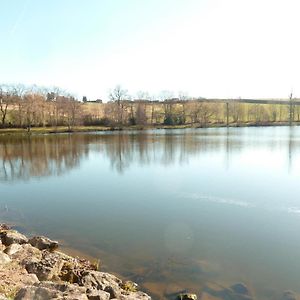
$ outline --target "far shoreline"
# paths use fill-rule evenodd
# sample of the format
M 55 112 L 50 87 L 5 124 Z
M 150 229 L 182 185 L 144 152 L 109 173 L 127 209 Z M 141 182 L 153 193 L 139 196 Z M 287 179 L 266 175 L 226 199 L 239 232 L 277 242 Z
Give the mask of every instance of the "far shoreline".
M 224 128 L 257 127 L 268 127 L 291 126 L 298 126 L 298 122 L 294 122 L 291 124 L 288 122 L 269 122 L 267 123 L 229 123 L 231 124 L 216 123 L 208 124 L 204 126 L 200 124 L 171 125 L 149 125 L 141 126 L 143 125 L 113 126 L 75 126 L 70 128 L 66 126 L 48 127 L 33 127 L 28 130 L 28 128 L 18 128 L 12 127 L 4 128 L 0 128 L 0 136 L 13 135 L 26 135 L 24 136 L 33 135 L 51 134 L 68 133 L 76 133 L 99 132 L 105 132 L 133 130 L 142 130 L 176 129 L 193 129 L 202 128 L 200 129 L 209 128 Z

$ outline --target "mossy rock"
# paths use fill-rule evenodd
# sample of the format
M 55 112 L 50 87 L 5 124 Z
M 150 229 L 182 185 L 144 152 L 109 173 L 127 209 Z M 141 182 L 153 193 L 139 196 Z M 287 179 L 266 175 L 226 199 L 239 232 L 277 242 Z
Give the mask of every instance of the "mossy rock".
M 136 292 L 137 290 L 137 284 L 131 281 L 126 281 L 122 283 L 121 282 L 120 287 L 124 290 L 130 292 Z
M 65 262 L 60 272 L 59 277 L 61 280 L 66 281 L 70 283 L 78 283 L 79 279 L 79 278 L 75 271 L 75 267 L 74 263 L 69 262 Z

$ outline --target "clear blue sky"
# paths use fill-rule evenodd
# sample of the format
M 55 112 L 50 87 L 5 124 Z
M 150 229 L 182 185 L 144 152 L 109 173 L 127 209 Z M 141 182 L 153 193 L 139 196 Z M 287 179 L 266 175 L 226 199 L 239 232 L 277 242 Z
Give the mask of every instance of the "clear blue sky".
M 299 17 L 300 5 L 298 0 L 86 0 L 0 0 L 1 9 L 0 30 L 1 41 L 0 56 L 0 82 L 5 83 L 19 83 L 58 86 L 74 93 L 80 97 L 85 94 L 90 98 L 98 98 L 107 99 L 108 90 L 118 84 L 122 84 L 132 95 L 141 90 L 157 95 L 163 90 L 186 91 L 192 96 L 215 97 L 287 97 L 292 88 L 295 94 L 300 96 L 300 77 L 298 72 L 300 68 Z

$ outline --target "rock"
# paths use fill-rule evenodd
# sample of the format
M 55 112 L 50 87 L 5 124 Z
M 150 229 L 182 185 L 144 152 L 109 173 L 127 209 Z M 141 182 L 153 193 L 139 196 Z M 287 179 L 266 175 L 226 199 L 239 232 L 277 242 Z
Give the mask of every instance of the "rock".
M 35 259 L 40 260 L 42 257 L 42 253 L 38 249 L 34 247 L 29 244 L 21 244 L 19 250 L 11 254 L 10 255 L 11 258 L 22 265 L 26 265 L 27 262 L 33 260 L 31 259 Z M 17 244 L 12 244 L 12 245 L 8 247 L 8 248 L 12 246 Z
M 87 296 L 89 300 L 108 300 L 110 299 L 110 295 L 109 293 L 104 291 L 98 290 L 92 289 L 94 290 L 91 290 L 87 292 Z
M 27 237 L 20 233 L 16 231 L 12 230 L 9 230 L 1 233 L 2 239 L 2 243 L 6 246 L 8 246 L 14 243 L 19 244 L 23 244 L 28 242 L 28 241 Z
M 34 236 L 36 237 L 30 238 L 28 242 L 33 246 L 39 249 L 40 250 L 48 249 L 48 250 L 52 251 L 58 248 L 58 242 L 56 241 L 51 240 L 48 238 L 41 236 Z
M 115 276 L 111 274 L 106 273 L 97 271 L 87 271 L 82 274 L 82 277 L 79 284 L 86 287 L 91 290 L 93 289 L 105 291 L 109 293 L 112 299 L 113 298 L 120 298 L 118 297 L 121 293 L 121 289 L 119 285 L 123 282 Z
M 0 282 L 4 283 L 1 287 L 1 292 L 6 295 L 11 295 L 17 300 L 46 300 L 50 299 L 79 300 L 107 300 L 111 299 L 128 300 L 150 300 L 151 298 L 146 294 L 137 290 L 137 284 L 131 281 L 123 281 L 111 274 L 97 271 L 97 266 L 84 259 L 75 258 L 54 250 L 57 248 L 58 243 L 45 237 L 34 237 L 29 240 L 23 235 L 0 224 Z
M 140 291 L 134 292 L 127 292 L 121 291 L 121 294 L 119 294 L 119 299 L 122 300 L 151 300 L 151 297 L 145 293 Z
M 4 265 L 11 262 L 11 261 L 10 257 L 6 254 L 2 252 L 0 252 L 0 266 L 3 265 Z
M 39 279 L 43 281 L 47 280 L 58 279 L 72 283 L 76 283 L 79 281 L 79 277 L 82 277 L 82 272 L 89 270 L 94 270 L 95 266 L 86 260 L 82 259 L 74 258 L 60 252 L 56 251 L 52 252 L 45 250 L 39 251 L 36 247 L 35 249 L 41 254 L 40 258 L 39 256 L 32 257 L 31 259 L 24 260 L 24 264 L 26 269 L 28 273 L 32 273 L 36 274 Z M 31 248 L 34 247 L 29 244 Z
M 118 299 L 123 300 L 151 300 L 151 297 L 146 294 L 142 292 L 138 291 L 139 292 L 133 292 L 125 294 L 121 294 Z
M 2 242 L 0 238 L 0 251 L 4 251 L 5 249 L 5 244 L 4 246 Z
M 124 300 L 132 300 L 136 299 L 145 300 L 151 300 L 150 296 L 142 292 L 129 291 L 124 289 L 124 285 L 125 286 L 129 285 L 124 284 L 120 279 L 113 275 L 108 273 L 96 271 L 84 271 L 79 281 L 79 285 L 85 286 L 89 290 L 101 290 L 106 292 L 110 294 L 110 298 L 114 298 Z M 133 283 L 132 283 L 135 288 L 137 286 Z
M 61 253 L 62 256 L 61 256 L 64 261 L 64 264 L 59 275 L 59 278 L 64 281 L 67 281 L 71 283 L 78 283 L 80 278 L 82 277 L 82 273 L 86 271 L 86 270 L 90 270 L 91 271 L 96 269 L 96 266 L 85 259 L 73 258 L 69 256 L 65 255 Z
M 250 292 L 246 285 L 243 283 L 237 283 L 235 284 L 230 287 L 235 293 L 243 295 L 250 295 Z
M 33 257 L 31 260 L 27 261 L 25 267 L 28 273 L 31 273 L 36 274 L 39 280 L 43 281 L 50 280 L 54 278 L 59 276 L 61 270 L 65 262 L 61 256 L 57 253 L 47 252 L 49 251 L 45 250 L 43 251 L 42 252 L 42 257 L 40 260 L 36 257 Z
M 253 300 L 253 299 L 250 294 L 249 290 L 246 285 L 240 283 L 236 283 L 238 284 L 235 284 L 230 287 L 225 287 L 221 285 L 217 284 L 208 284 L 203 290 L 201 295 L 200 300 L 222 300 L 226 299 L 235 300 Z
M 283 293 L 282 300 L 296 300 L 298 299 L 296 295 L 293 291 L 286 291 Z
M 177 298 L 179 299 L 177 300 L 197 300 L 197 295 L 195 294 L 189 293 L 185 293 L 183 294 L 179 294 Z
M 27 285 L 32 285 L 36 283 L 39 283 L 40 282 L 38 278 L 35 274 L 28 274 L 25 276 L 23 276 L 23 283 Z
M 25 286 L 34 284 L 38 282 L 39 282 L 37 277 L 33 274 L 28 274 L 24 267 L 14 260 L 13 260 L 9 263 L 1 266 L 0 269 L 0 288 L 2 293 L 8 296 L 9 294 L 10 298 L 8 299 L 13 299 L 17 291 L 21 288 Z
M 43 282 L 41 283 L 35 284 L 31 286 L 25 287 L 20 290 L 15 297 L 15 300 L 47 300 L 53 299 L 76 300 L 89 300 L 86 294 L 86 289 L 72 284 L 64 283 Z
M 4 252 L 10 256 L 14 254 L 22 249 L 22 246 L 19 244 L 13 243 L 15 244 L 12 244 L 5 249 Z
M 10 226 L 6 225 L 8 224 L 0 223 L 0 232 L 5 231 L 7 231 L 11 229 Z
M 48 289 L 44 288 L 40 288 L 33 286 L 26 286 L 28 287 L 21 288 L 16 295 L 14 299 L 17 300 L 28 300 L 33 299 L 31 300 L 37 299 L 35 300 L 42 299 L 46 300 L 55 299 L 53 298 L 57 299 L 57 293 L 56 291 L 52 291 Z

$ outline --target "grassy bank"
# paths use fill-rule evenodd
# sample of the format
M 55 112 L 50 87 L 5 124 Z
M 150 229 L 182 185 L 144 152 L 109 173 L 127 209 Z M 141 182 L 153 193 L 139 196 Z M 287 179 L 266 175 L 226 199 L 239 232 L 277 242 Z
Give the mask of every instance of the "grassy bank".
M 34 134 L 46 134 L 65 133 L 88 132 L 106 131 L 125 130 L 140 130 L 163 129 L 173 129 L 196 128 L 210 128 L 227 127 L 225 123 L 212 123 L 207 126 L 203 126 L 200 124 L 171 125 L 149 125 L 143 126 L 139 125 L 131 126 L 110 127 L 100 126 L 75 126 L 71 128 L 71 129 L 65 126 L 53 127 L 32 127 L 29 133 L 27 129 L 21 128 L 4 128 L 0 129 L 0 135 L 13 135 L 17 134 L 23 135 Z M 267 123 L 231 123 L 228 127 L 249 127 L 272 126 L 287 126 L 290 124 L 287 122 L 271 122 Z M 293 125 L 298 125 L 298 123 L 294 121 Z
M 114 129 L 110 127 L 98 126 L 77 126 L 70 128 L 63 126 L 59 126 L 61 127 L 32 127 L 29 133 L 27 129 L 21 128 L 4 128 L 0 129 L 0 135 L 3 134 L 19 134 L 23 135 L 32 134 L 42 134 L 63 133 L 81 132 L 102 131 L 107 131 L 112 130 Z

